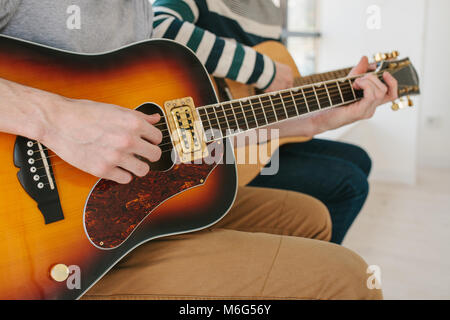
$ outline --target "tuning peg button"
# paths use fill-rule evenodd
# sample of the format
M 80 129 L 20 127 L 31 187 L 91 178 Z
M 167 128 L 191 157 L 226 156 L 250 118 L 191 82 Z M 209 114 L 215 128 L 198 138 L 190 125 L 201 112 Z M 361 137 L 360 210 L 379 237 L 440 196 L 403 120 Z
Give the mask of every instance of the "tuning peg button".
M 393 106 L 391 107 L 393 111 L 398 111 L 400 108 L 399 104 L 395 102 L 391 105 Z
M 414 105 L 414 104 L 411 98 L 409 96 L 407 97 L 408 105 L 409 107 L 413 107 Z
M 374 58 L 376 62 L 380 62 L 386 60 L 388 56 L 386 55 L 388 54 L 382 53 L 377 53 L 374 57 Z

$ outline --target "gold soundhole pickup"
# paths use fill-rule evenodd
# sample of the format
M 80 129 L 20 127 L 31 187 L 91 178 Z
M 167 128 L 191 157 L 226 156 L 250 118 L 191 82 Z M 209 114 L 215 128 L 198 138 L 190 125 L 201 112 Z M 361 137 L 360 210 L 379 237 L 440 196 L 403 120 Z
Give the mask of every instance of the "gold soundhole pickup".
M 203 127 L 197 112 L 192 98 L 190 97 L 169 101 L 165 103 L 165 108 L 169 130 L 176 150 L 180 159 L 184 163 L 202 159 L 208 156 L 207 148 L 205 143 Z

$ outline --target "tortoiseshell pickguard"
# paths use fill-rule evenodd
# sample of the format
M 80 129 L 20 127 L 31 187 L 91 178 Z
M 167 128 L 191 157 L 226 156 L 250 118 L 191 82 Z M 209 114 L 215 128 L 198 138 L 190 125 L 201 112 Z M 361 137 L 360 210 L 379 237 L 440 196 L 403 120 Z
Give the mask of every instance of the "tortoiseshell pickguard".
M 207 177 L 216 166 L 216 164 L 180 164 L 165 172 L 153 171 L 143 178 L 134 177 L 131 183 L 123 185 L 107 180 L 100 180 L 94 188 L 88 200 L 85 211 L 84 223 L 89 238 L 97 247 L 108 249 L 115 248 L 124 242 L 141 222 L 159 205 L 172 196 L 193 187 L 203 184 Z

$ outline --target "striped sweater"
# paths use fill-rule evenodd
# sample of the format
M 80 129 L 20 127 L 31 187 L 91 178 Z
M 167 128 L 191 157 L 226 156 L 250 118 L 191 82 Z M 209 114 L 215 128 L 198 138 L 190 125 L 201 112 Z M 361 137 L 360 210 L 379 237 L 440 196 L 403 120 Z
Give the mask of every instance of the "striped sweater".
M 263 41 L 280 39 L 282 30 L 281 25 L 281 12 L 271 0 L 155 0 L 153 9 L 155 13 L 154 24 L 154 37 L 172 39 L 187 46 L 195 52 L 210 74 L 218 77 L 231 79 L 243 83 L 255 85 L 258 89 L 266 89 L 273 81 L 276 72 L 274 63 L 270 58 L 255 51 L 251 47 Z

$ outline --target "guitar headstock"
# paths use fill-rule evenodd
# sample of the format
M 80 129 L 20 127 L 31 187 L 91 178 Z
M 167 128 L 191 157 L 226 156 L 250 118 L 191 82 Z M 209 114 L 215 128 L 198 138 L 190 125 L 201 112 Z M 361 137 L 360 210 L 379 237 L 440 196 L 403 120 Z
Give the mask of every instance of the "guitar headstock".
M 407 97 L 406 101 L 400 98 L 400 103 L 393 102 L 392 110 L 396 111 L 407 106 L 412 107 L 413 103 L 410 96 L 419 95 L 420 93 L 420 87 L 418 74 L 414 66 L 408 58 L 397 60 L 398 52 L 395 51 L 391 54 L 377 54 L 375 58 L 378 62 L 377 72 L 389 71 L 398 83 L 398 94 L 399 98 Z

